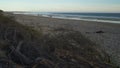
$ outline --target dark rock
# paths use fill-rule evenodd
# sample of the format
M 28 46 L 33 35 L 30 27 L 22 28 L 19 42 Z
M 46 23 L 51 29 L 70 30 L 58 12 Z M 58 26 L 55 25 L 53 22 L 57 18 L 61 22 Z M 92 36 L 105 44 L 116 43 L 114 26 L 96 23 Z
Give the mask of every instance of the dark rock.
M 99 30 L 101 31 L 96 31 L 96 33 L 104 33 L 104 31 L 103 31 Z

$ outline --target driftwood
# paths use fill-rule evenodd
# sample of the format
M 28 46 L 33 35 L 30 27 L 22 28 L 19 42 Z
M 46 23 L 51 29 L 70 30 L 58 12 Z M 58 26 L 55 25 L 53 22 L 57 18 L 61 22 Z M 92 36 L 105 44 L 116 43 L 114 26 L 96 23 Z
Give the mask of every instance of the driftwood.
M 38 64 L 42 61 L 46 59 L 44 58 L 38 57 L 34 60 L 31 60 L 31 59 L 20 52 L 21 47 L 23 43 L 23 41 L 19 42 L 19 43 L 16 48 L 13 46 L 11 46 L 9 47 L 11 51 L 9 54 L 9 55 L 13 61 L 15 61 L 17 63 L 21 64 L 21 65 L 34 66 L 37 64 Z M 14 60 L 19 60 L 19 62 L 17 62 Z M 47 60 L 46 62 L 48 62 Z M 12 59 L 12 57 L 13 57 L 13 58 Z
M 30 59 L 28 59 L 30 58 L 26 56 L 20 52 L 20 48 L 21 48 L 23 42 L 22 41 L 20 42 L 19 43 L 16 48 L 13 46 L 8 47 L 10 48 L 11 52 L 9 55 L 11 56 L 9 57 L 15 57 L 11 59 L 16 60 L 14 59 L 21 61 L 16 63 L 21 63 L 23 65 L 28 65 L 32 63 L 34 61 Z

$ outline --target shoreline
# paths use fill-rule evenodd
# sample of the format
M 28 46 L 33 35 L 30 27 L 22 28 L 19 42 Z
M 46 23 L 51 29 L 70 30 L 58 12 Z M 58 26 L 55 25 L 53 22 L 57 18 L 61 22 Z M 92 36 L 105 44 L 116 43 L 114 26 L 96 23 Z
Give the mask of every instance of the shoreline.
M 105 51 L 109 55 L 111 59 L 113 59 L 112 63 L 113 62 L 115 64 L 120 65 L 120 41 L 119 43 L 120 39 L 120 24 L 113 23 L 109 23 L 95 22 L 88 21 L 74 20 L 68 20 L 64 19 L 52 18 L 37 16 L 26 15 L 18 14 L 14 14 L 15 19 L 20 23 L 24 25 L 30 26 L 38 30 L 42 30 L 41 29 L 45 32 L 43 33 L 48 33 L 53 31 L 53 30 L 58 28 L 62 28 L 70 30 L 78 31 L 80 32 L 89 39 L 97 44 L 99 44 L 101 49 Z M 101 33 L 97 33 L 98 31 L 102 31 Z
M 96 16 L 97 17 L 91 16 L 92 17 L 88 16 L 89 17 L 85 16 L 81 17 L 83 16 L 77 17 L 76 15 L 76 18 L 73 14 L 73 16 L 69 15 L 71 16 L 61 15 L 57 14 L 59 15 L 49 14 L 46 13 L 44 14 L 40 13 L 42 14 L 36 13 L 37 14 L 33 13 L 27 13 L 23 15 L 25 15 L 39 16 L 43 17 L 54 18 L 61 19 L 74 20 L 88 21 L 94 22 L 98 22 L 111 23 L 115 23 L 120 24 L 120 21 L 119 17 L 108 17 L 100 16 L 102 17 Z M 16 14 L 20 14 L 18 13 L 13 13 Z M 22 13 L 21 12 L 21 14 L 22 14 Z
M 120 25 L 120 21 L 118 24 L 118 22 L 116 23 L 112 23 L 112 21 L 110 22 L 111 21 L 106 21 L 106 22 L 102 20 L 100 21 L 94 20 L 82 19 L 76 19 L 72 18 L 74 19 L 70 18 L 60 18 L 54 17 L 51 15 L 52 16 L 47 15 L 49 16 L 39 15 L 34 15 L 30 14 L 32 15 L 26 14 L 16 14 L 14 15 L 19 15 L 32 16 L 39 17 L 48 18 L 57 19 L 64 20 L 68 20 L 81 21 L 90 22 L 101 23 L 108 24 L 106 23 L 110 24 L 114 24 L 112 25 L 116 24 Z M 99 19 L 98 18 L 98 20 L 99 20 Z M 114 21 L 113 20 L 113 22 L 114 22 Z

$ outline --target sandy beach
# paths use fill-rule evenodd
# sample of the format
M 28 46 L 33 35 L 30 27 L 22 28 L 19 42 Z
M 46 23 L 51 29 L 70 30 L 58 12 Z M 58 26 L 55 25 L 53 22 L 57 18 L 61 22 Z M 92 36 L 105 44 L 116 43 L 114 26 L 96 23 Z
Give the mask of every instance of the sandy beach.
M 54 32 L 54 30 L 62 30 L 60 29 L 72 30 L 81 32 L 82 34 L 94 42 L 99 45 L 101 45 L 97 47 L 105 51 L 109 55 L 113 62 L 114 63 L 118 65 L 120 65 L 120 24 L 105 23 L 99 22 L 82 21 L 78 20 L 70 20 L 60 19 L 50 18 L 39 16 L 22 15 L 17 14 L 13 16 L 15 17 L 15 19 L 20 23 L 24 25 L 31 26 L 33 28 L 34 28 L 39 31 L 40 30 L 41 30 L 46 34 Z

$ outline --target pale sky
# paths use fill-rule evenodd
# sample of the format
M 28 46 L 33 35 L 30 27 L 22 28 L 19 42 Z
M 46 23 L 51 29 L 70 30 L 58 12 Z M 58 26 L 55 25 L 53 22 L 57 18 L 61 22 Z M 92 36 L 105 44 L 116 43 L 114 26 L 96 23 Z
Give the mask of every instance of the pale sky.
M 120 12 L 120 0 L 0 0 L 0 9 L 4 10 L 5 11 L 33 11 L 48 12 Z

